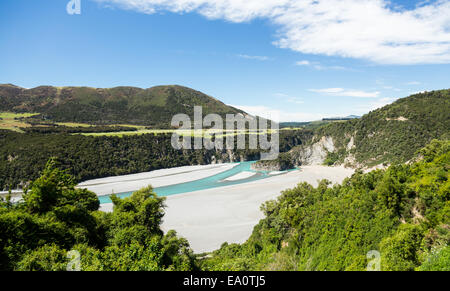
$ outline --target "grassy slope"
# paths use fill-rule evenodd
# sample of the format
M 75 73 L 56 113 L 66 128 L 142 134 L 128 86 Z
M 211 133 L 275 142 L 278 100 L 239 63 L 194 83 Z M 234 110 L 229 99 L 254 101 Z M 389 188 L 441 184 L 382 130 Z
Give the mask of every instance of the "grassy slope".
M 30 125 L 26 123 L 23 119 L 37 115 L 36 113 L 20 113 L 4 112 L 0 112 L 0 129 L 4 129 L 11 130 L 19 132 L 21 132 L 20 128 L 29 127 Z
M 216 113 L 223 116 L 228 113 L 244 113 L 239 110 L 229 106 L 207 95 L 189 88 L 178 86 L 159 86 L 146 89 L 131 87 L 119 87 L 107 89 L 84 87 L 60 87 L 43 86 L 30 89 L 26 89 L 10 85 L 0 85 L 0 111 L 10 111 L 19 113 L 32 112 L 40 112 L 44 118 L 59 122 L 99 124 L 115 124 L 120 123 L 142 125 L 170 127 L 170 121 L 175 114 L 184 113 L 192 117 L 194 106 L 201 105 L 205 114 Z

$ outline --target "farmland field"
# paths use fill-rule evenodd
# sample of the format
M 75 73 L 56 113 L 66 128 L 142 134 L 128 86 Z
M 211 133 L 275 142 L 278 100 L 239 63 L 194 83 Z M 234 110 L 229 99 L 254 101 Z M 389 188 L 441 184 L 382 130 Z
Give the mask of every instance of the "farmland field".
M 11 130 L 19 132 L 23 131 L 19 128 L 30 127 L 30 124 L 27 123 L 23 121 L 23 119 L 37 115 L 37 113 L 18 113 L 4 112 L 0 112 L 0 129 L 4 129 Z
M 116 136 L 120 137 L 124 136 L 150 134 L 156 135 L 177 133 L 182 136 L 200 137 L 214 134 L 218 138 L 232 135 L 245 134 L 266 134 L 271 133 L 271 129 L 257 131 L 239 130 L 217 130 L 205 129 L 191 130 L 187 129 L 183 130 L 169 129 L 149 129 L 142 125 L 124 124 L 112 124 L 110 125 L 106 125 L 106 130 L 101 132 L 95 132 L 95 130 L 79 133 L 72 133 L 88 136 Z M 38 127 L 50 127 L 54 126 L 72 128 L 95 128 L 97 125 L 87 123 L 69 122 L 50 122 L 46 124 L 31 125 L 26 119 L 40 114 L 38 113 L 22 113 L 0 112 L 0 129 L 10 130 L 23 133 L 24 132 L 23 128 Z M 112 130 L 115 127 L 135 128 L 135 131 L 108 131 L 109 126 Z M 293 128 L 286 128 L 280 130 L 297 130 Z

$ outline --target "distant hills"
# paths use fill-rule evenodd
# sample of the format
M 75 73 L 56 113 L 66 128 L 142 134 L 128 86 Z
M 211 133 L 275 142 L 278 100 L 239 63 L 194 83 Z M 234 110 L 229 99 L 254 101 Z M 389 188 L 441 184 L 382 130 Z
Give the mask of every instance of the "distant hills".
M 280 128 L 298 128 L 311 129 L 315 129 L 328 123 L 333 122 L 339 121 L 343 121 L 360 118 L 360 116 L 352 115 L 348 115 L 350 116 L 342 117 L 336 117 L 324 118 L 321 120 L 302 122 L 282 122 L 279 124 Z
M 40 113 L 39 118 L 60 122 L 75 122 L 101 125 L 108 124 L 133 124 L 160 127 L 164 128 L 170 126 L 170 121 L 175 114 L 184 113 L 193 116 L 193 107 L 200 104 L 203 108 L 203 114 L 215 113 L 220 115 L 246 113 L 238 109 L 228 106 L 216 99 L 201 92 L 185 87 L 176 85 L 160 86 L 144 89 L 133 87 L 117 87 L 108 89 L 85 87 L 64 87 L 42 86 L 30 89 L 23 88 L 10 84 L 0 85 L 0 111 L 4 111 L 20 113 Z
M 348 115 L 350 116 L 342 117 L 338 117 L 324 118 L 321 120 L 326 121 L 338 121 L 347 120 L 356 119 L 360 118 L 360 116 L 352 115 Z

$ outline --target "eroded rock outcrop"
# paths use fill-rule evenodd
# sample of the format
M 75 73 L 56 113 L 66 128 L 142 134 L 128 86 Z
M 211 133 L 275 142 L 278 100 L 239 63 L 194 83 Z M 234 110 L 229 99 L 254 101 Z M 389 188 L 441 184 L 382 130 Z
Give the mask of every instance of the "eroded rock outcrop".
M 324 162 L 329 152 L 335 152 L 335 147 L 334 142 L 332 137 L 326 136 L 322 136 L 320 140 L 316 142 L 309 145 L 297 148 L 291 151 L 291 153 L 294 158 L 295 163 L 299 165 L 322 165 Z

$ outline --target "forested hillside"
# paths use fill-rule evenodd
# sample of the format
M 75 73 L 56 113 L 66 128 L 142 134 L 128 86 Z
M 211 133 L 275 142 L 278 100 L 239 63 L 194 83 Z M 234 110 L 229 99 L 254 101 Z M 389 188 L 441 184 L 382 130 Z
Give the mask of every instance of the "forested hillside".
M 235 108 L 228 106 L 214 98 L 195 90 L 180 86 L 160 86 L 144 89 L 133 87 L 118 87 L 105 89 L 85 87 L 62 87 L 42 86 L 30 89 L 26 89 L 9 84 L 0 86 L 0 111 L 23 113 L 41 113 L 36 118 L 61 122 L 76 122 L 100 125 L 121 123 L 150 126 L 162 128 L 169 128 L 171 119 L 175 114 L 184 113 L 193 116 L 194 106 L 202 106 L 204 115 L 214 113 L 224 116 L 228 114 L 245 113 Z
M 390 164 L 395 163 L 403 163 L 410 160 L 417 150 L 425 146 L 433 139 L 445 139 L 450 137 L 450 90 L 442 90 L 417 94 L 400 99 L 393 103 L 365 115 L 361 118 L 348 121 L 331 123 L 319 128 L 315 132 L 315 136 L 310 145 L 293 150 L 292 155 L 299 163 L 306 162 L 308 153 L 314 144 L 320 145 L 320 141 L 324 136 L 332 139 L 333 145 L 324 162 L 330 165 L 337 163 L 355 166 L 372 166 L 384 163 Z
M 61 169 L 68 169 L 78 182 L 88 179 L 143 172 L 159 169 L 190 165 L 207 164 L 214 162 L 231 162 L 245 160 L 256 160 L 260 158 L 260 150 L 235 150 L 231 151 L 223 150 L 176 150 L 171 146 L 171 134 L 149 134 L 118 137 L 119 136 L 102 136 L 98 137 L 66 134 L 22 133 L 0 130 L 0 191 L 18 187 L 24 187 L 28 182 L 37 178 L 48 160 L 53 157 L 59 161 Z M 300 130 L 296 131 L 285 131 L 280 134 L 280 151 L 285 152 L 298 145 L 308 141 L 312 136 L 312 132 L 307 130 Z
M 377 170 L 365 174 L 358 172 L 339 185 L 332 185 L 324 179 L 317 188 L 303 182 L 296 187 L 285 191 L 277 200 L 267 202 L 261 207 L 266 217 L 255 227 L 251 236 L 243 245 L 225 244 L 210 257 L 204 260 L 202 266 L 208 270 L 365 270 L 370 259 L 367 255 L 369 251 L 378 251 L 381 255 L 381 270 L 450 270 L 450 181 L 449 177 L 450 157 L 450 141 L 435 141 L 419 152 L 421 160 L 413 164 L 392 166 L 386 170 Z

